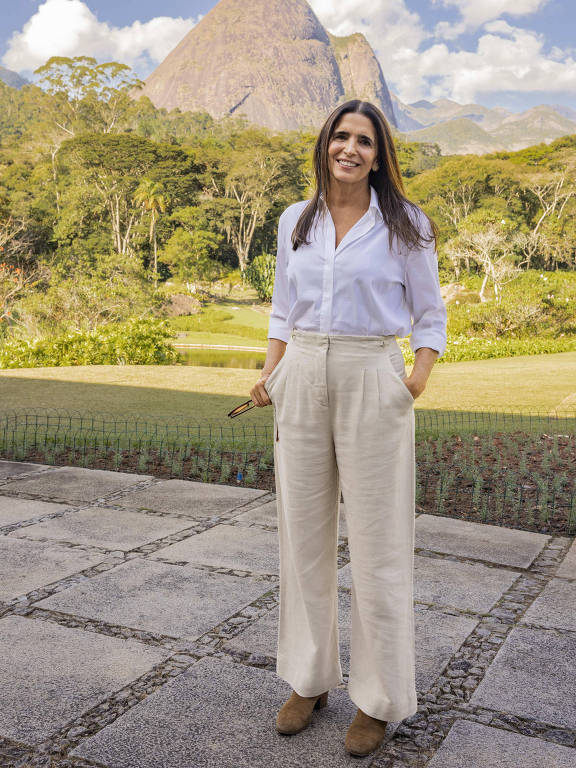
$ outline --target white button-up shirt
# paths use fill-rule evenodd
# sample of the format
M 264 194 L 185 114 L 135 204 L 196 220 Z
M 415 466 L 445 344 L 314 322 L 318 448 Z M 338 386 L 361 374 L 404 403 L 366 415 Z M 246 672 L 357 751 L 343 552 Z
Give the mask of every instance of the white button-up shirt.
M 292 328 L 324 333 L 351 335 L 393 335 L 404 337 L 411 333 L 410 346 L 414 352 L 420 347 L 430 347 L 442 355 L 446 346 L 447 311 L 440 292 L 437 255 L 433 242 L 423 247 L 409 250 L 394 237 L 390 250 L 388 228 L 383 219 L 375 189 L 371 186 L 371 202 L 368 210 L 335 247 L 336 234 L 333 220 L 328 210 L 324 217 L 318 214 L 309 232 L 310 245 L 300 245 L 296 251 L 292 250 L 291 236 L 298 219 L 308 201 L 302 201 L 287 207 L 279 218 L 276 267 L 268 336 L 288 342 Z M 418 229 L 426 235 L 430 234 L 429 225 L 423 214 L 419 212 Z

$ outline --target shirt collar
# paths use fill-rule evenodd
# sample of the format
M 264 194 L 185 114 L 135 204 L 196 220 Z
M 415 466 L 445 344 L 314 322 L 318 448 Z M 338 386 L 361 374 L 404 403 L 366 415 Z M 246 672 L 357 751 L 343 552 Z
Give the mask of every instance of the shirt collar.
M 377 193 L 374 187 L 370 184 L 370 199 L 369 210 L 373 211 L 374 218 L 375 222 L 379 217 L 383 221 L 383 216 L 380 207 Z M 324 199 L 323 193 L 320 193 L 320 199 Z
M 383 216 L 380 207 L 379 202 L 378 195 L 374 187 L 370 184 L 371 197 L 370 208 L 374 209 L 375 221 L 378 217 L 383 221 Z

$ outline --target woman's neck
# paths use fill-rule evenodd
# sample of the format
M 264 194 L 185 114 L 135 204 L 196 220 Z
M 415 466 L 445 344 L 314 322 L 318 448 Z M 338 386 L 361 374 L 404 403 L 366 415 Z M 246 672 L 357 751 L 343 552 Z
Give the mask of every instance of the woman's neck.
M 364 181 L 354 184 L 344 183 L 332 180 L 329 185 L 327 197 L 327 204 L 330 209 L 335 208 L 354 208 L 365 209 L 369 207 L 371 196 L 370 186 Z

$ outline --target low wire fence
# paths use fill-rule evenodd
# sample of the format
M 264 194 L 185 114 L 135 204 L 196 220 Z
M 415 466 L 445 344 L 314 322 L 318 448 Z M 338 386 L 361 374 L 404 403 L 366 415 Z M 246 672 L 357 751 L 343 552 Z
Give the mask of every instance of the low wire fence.
M 549 533 L 576 534 L 576 408 L 544 412 L 503 410 L 449 411 L 416 409 L 416 499 L 418 511 Z M 174 418 L 157 422 L 135 417 L 120 417 L 105 413 L 56 409 L 14 409 L 0 414 L 0 457 L 6 459 L 149 474 L 165 478 L 176 478 L 275 490 L 273 425 L 250 423 L 249 415 L 217 423 L 200 420 L 188 424 Z

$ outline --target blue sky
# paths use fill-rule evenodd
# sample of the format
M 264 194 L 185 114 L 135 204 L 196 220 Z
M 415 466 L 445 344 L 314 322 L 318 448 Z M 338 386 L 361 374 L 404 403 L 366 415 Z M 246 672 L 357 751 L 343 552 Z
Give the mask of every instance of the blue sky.
M 556 104 L 576 109 L 576 49 L 573 32 L 576 27 L 576 3 L 572 0 L 470 0 L 308 0 L 325 27 L 336 35 L 363 31 L 378 56 L 389 87 L 403 102 L 425 99 L 450 98 L 461 103 L 475 102 L 490 107 L 501 106 L 517 112 L 538 104 Z M 91 55 L 100 61 L 118 60 L 127 63 L 144 79 L 190 29 L 217 3 L 211 0 L 90 0 L 3 0 L 0 34 L 0 64 L 31 78 L 32 71 L 52 55 Z

